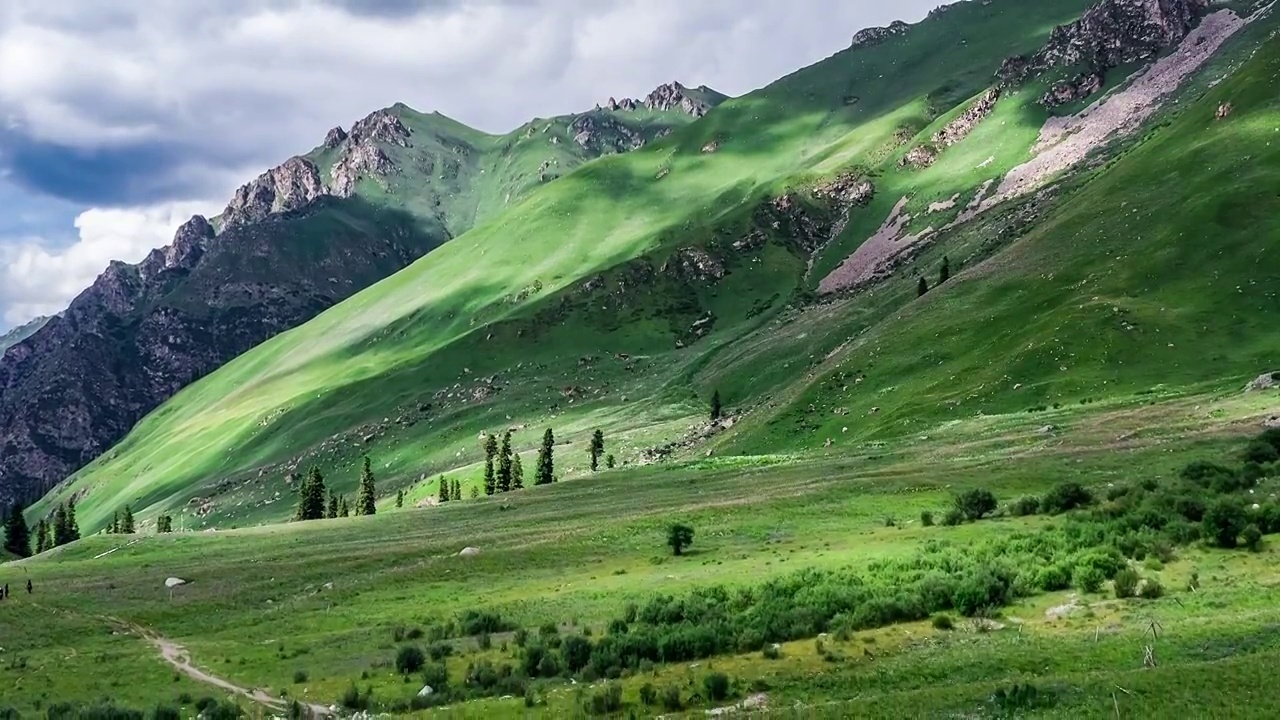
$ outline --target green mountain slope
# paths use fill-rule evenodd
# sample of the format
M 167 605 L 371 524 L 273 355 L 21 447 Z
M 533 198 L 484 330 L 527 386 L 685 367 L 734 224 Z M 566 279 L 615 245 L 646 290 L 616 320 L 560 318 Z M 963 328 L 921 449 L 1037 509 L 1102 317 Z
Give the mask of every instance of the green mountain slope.
M 934 223 L 948 223 L 990 181 L 1025 159 L 1047 114 L 1037 103 L 1044 84 L 1009 88 L 978 128 L 923 170 L 900 161 L 978 103 L 1005 57 L 1041 48 L 1054 26 L 1077 17 L 1087 2 L 960 4 L 875 47 L 845 51 L 748 96 L 726 102 L 697 122 L 639 151 L 593 161 L 492 214 L 477 209 L 480 224 L 421 261 L 293 331 L 269 341 L 179 394 L 46 502 L 83 490 L 82 524 L 95 527 L 126 502 L 144 509 L 144 519 L 163 509 L 188 508 L 198 524 L 233 525 L 285 518 L 292 512 L 291 474 L 317 462 L 341 492 L 354 489 L 359 456 L 372 455 L 385 489 L 405 487 L 412 503 L 431 496 L 438 473 L 476 483 L 479 432 L 514 425 L 519 448 L 531 449 L 547 424 L 573 443 L 562 450 L 561 471 L 570 476 L 584 465 L 585 447 L 576 443 L 594 426 L 604 427 L 621 459 L 636 462 L 645 448 L 680 438 L 705 412 L 706 397 L 718 386 L 733 406 L 756 408 L 722 442 L 736 452 L 786 451 L 824 445 L 827 438 L 911 432 L 963 412 L 1019 410 L 1044 401 L 1023 390 L 1046 380 L 1053 350 L 1009 367 L 1029 329 L 1026 312 L 1073 296 L 1043 278 L 1039 265 L 1066 254 L 1093 252 L 1080 266 L 1119 272 L 1109 246 L 1063 245 L 1062 231 L 1093 232 L 1101 199 L 1126 203 L 1115 186 L 1098 185 L 1141 155 L 1066 183 L 1055 195 L 1010 202 L 940 237 L 873 289 L 811 305 L 811 288 L 881 225 L 904 195 L 923 230 L 930 205 L 961 195 Z M 932 272 L 944 252 L 966 273 L 916 303 L 914 266 Z M 1209 374 L 1186 373 L 1179 381 L 1237 376 L 1257 360 L 1252 349 Z M 992 400 L 940 410 L 937 385 L 950 386 L 961 400 L 986 392 Z M 989 382 L 1012 371 L 1020 395 L 996 394 Z M 919 397 L 902 390 L 900 407 L 883 398 L 910 382 L 922 383 Z M 1152 273 L 1139 258 L 1115 288 Z M 1155 232 L 1165 218 L 1153 204 L 1144 230 Z M 875 348 L 879 337 L 896 340 L 891 361 Z M 506 203 L 501 183 L 489 193 L 489 209 Z M 940 353 L 944 329 L 961 364 Z M 862 178 L 875 184 L 874 199 L 854 191 Z M 1071 384 L 1094 387 L 1086 373 L 1071 373 Z M 1047 291 L 1039 307 L 1019 290 Z M 1187 275 L 1186 298 L 1204 291 Z M 1031 235 L 986 261 L 1034 225 Z M 1065 385 L 1044 394 L 1075 397 Z M 978 295 L 952 307 L 952 296 Z M 1129 386 L 1152 385 L 1135 374 Z M 999 47 L 975 38 L 1002 37 Z

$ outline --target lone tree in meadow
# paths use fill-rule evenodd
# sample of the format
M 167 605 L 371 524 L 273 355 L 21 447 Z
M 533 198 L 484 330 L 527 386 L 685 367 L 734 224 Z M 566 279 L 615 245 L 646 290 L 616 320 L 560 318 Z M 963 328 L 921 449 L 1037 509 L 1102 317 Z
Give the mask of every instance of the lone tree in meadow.
M 405 494 L 403 488 L 397 491 L 395 502 L 395 507 L 399 509 L 403 507 Z
M 918 282 L 917 289 L 918 297 L 922 297 L 924 295 L 929 291 L 929 287 L 926 279 L 922 276 L 920 277 Z
M 299 520 L 313 520 L 325 517 L 326 511 L 326 490 L 322 474 L 318 466 L 312 466 L 309 471 L 301 489 L 299 504 L 295 518 Z
M 120 522 L 120 530 L 121 534 L 134 534 L 136 529 L 133 515 L 130 506 L 126 505 L 122 514 Z
M 497 491 L 497 485 L 494 461 L 497 454 L 498 448 L 497 439 L 493 434 L 488 433 L 484 445 L 485 459 L 484 480 L 485 494 L 492 496 Z
M 721 397 L 718 389 L 715 389 L 711 401 L 710 416 L 710 420 L 714 422 L 721 419 L 723 410 L 722 406 Z
M 449 480 L 442 475 L 439 479 L 438 501 L 441 503 L 449 502 L 450 500 L 454 499 L 451 493 L 451 485 Z
M 10 509 L 9 516 L 4 525 L 4 546 L 7 551 L 19 557 L 27 557 L 31 555 L 30 533 L 24 517 L 24 508 L 22 504 L 15 502 Z
M 589 450 L 590 462 L 590 467 L 592 472 L 598 471 L 599 466 L 599 462 L 605 451 L 605 446 L 604 435 L 601 429 L 596 429 L 591 438 Z
M 956 495 L 953 500 L 953 504 L 963 517 L 969 520 L 978 520 L 995 511 L 998 505 L 997 500 L 993 493 L 985 489 L 975 488 Z
M 691 526 L 678 523 L 671 525 L 668 531 L 667 544 L 672 548 L 674 555 L 678 556 L 682 555 L 685 548 L 692 544 L 694 535 L 694 530 Z
M 42 553 L 52 548 L 52 540 L 50 535 L 49 522 L 43 518 L 38 521 L 36 531 L 36 553 Z
M 514 454 L 512 460 L 512 473 L 511 488 L 514 490 L 519 490 L 524 488 L 524 479 L 522 463 L 519 454 Z
M 513 453 L 511 445 L 512 432 L 508 429 L 503 436 L 498 458 L 497 488 L 499 492 L 507 492 L 511 490 L 513 485 Z
M 554 434 L 552 428 L 547 428 L 544 434 L 537 461 L 535 484 L 540 485 L 551 484 L 554 480 Z
M 375 479 L 371 469 L 370 457 L 364 456 L 356 507 L 356 513 L 360 515 L 376 515 L 376 490 Z
M 940 270 L 938 283 L 939 285 L 948 281 L 950 277 L 949 257 L 944 256 Z

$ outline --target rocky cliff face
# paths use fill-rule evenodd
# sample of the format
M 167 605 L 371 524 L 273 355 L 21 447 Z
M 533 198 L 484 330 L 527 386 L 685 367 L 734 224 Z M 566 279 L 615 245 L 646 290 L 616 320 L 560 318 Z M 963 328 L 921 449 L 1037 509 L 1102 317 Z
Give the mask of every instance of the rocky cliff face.
M 1124 64 L 1150 59 L 1161 51 L 1178 43 L 1189 33 L 1208 6 L 1210 0 L 1101 0 L 1075 22 L 1055 28 L 1045 46 L 1031 58 L 1017 57 L 1008 59 L 997 74 L 1005 83 L 1018 83 L 1030 76 L 1054 68 L 1076 68 L 1079 74 L 1058 83 L 1042 97 L 1042 103 L 1050 107 L 1076 101 L 1090 95 L 1102 87 L 1107 71 Z
M 242 188 L 231 203 L 231 218 L 219 235 L 203 217 L 194 217 L 178 229 L 170 246 L 153 251 L 137 266 L 114 261 L 59 317 L 52 318 L 39 331 L 8 349 L 0 360 L 0 504 L 36 497 L 116 443 L 146 414 L 183 387 L 263 341 L 306 320 L 357 291 L 401 269 L 445 239 L 443 231 L 431 234 L 418 230 L 418 220 L 401 213 L 375 208 L 360 200 L 323 197 L 312 166 L 296 158 Z
M 605 108 L 612 111 L 634 111 L 642 108 L 659 112 L 677 111 L 696 117 L 702 117 L 724 98 L 718 93 L 703 85 L 692 90 L 675 81 L 658 86 L 641 101 L 628 98 L 617 100 L 610 98 Z
M 22 325 L 16 327 L 4 333 L 0 334 L 0 355 L 2 355 L 6 349 L 32 335 L 44 326 L 51 318 L 42 316 L 34 319 Z
M 856 49 L 875 46 L 894 36 L 905 34 L 911 26 L 902 21 L 896 21 L 885 27 L 873 27 L 864 29 L 853 35 L 851 48 Z

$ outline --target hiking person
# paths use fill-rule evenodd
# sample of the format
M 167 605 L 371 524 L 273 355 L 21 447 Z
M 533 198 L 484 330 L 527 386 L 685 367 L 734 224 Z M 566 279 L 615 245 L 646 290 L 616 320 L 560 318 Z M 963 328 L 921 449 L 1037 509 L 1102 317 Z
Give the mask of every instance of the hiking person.
M 29 578 L 26 583 L 26 587 L 28 594 L 31 594 L 33 589 L 32 582 Z

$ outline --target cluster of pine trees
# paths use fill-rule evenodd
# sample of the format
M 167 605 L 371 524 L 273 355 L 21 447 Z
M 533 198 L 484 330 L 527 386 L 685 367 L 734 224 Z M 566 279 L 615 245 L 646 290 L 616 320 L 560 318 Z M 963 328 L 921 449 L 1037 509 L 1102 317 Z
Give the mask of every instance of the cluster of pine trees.
M 295 516 L 295 520 L 310 520 L 327 518 L 348 517 L 353 511 L 357 515 L 376 515 L 376 482 L 372 472 L 370 459 L 365 455 L 355 505 L 349 504 L 346 496 L 340 496 L 326 487 L 322 473 L 317 466 L 312 466 L 305 481 L 301 486 L 299 502 Z M 403 494 L 399 493 L 397 497 L 398 506 L 403 503 Z
M 948 281 L 950 277 L 949 257 L 944 256 L 940 270 L 938 284 L 940 285 Z M 917 290 L 919 296 L 925 295 L 930 289 L 927 281 L 923 276 L 919 278 Z
M 484 483 L 485 495 L 491 495 L 522 489 L 524 485 L 524 472 L 519 455 L 514 453 L 511 444 L 511 430 L 504 432 L 500 447 L 496 435 L 487 434 L 484 444 L 485 460 Z M 458 499 L 452 495 L 449 499 Z
M 130 507 L 126 505 L 122 513 L 118 512 L 113 513 L 113 519 L 106 531 L 109 534 L 131 534 L 135 533 L 135 521 Z
M 457 479 L 449 480 L 442 475 L 439 479 L 439 486 L 438 499 L 440 503 L 463 499 L 460 483 Z
M 75 513 L 75 504 L 73 499 L 65 504 L 59 504 L 51 519 L 39 519 L 35 529 L 35 553 L 42 553 L 53 548 L 80 539 L 80 532 Z M 4 548 L 9 552 L 20 557 L 28 557 L 32 555 L 31 530 L 27 524 L 24 515 L 25 507 L 20 503 L 14 503 L 4 521 Z

